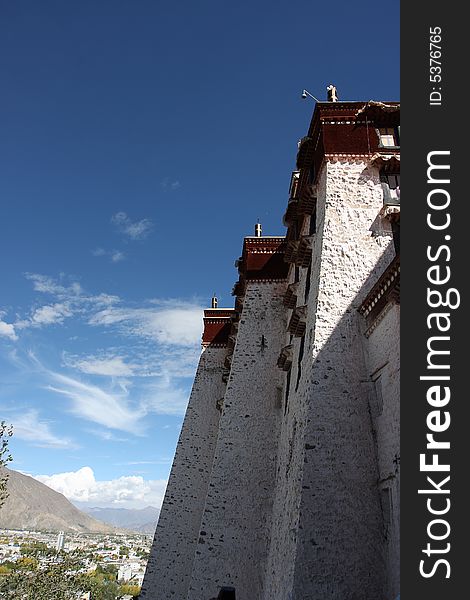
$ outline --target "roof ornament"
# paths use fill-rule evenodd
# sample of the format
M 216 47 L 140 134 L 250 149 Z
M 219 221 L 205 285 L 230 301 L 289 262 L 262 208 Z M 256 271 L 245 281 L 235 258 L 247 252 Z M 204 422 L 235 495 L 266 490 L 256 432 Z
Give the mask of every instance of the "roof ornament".
M 259 218 L 255 226 L 255 237 L 261 237 L 262 233 L 262 227 L 260 223 L 259 222 Z
M 212 298 L 211 299 L 211 308 L 213 309 L 217 309 L 218 305 L 218 299 L 215 294 L 215 291 L 214 294 Z
M 326 88 L 327 90 L 327 98 L 329 102 L 338 102 L 337 89 L 333 84 L 331 84 Z

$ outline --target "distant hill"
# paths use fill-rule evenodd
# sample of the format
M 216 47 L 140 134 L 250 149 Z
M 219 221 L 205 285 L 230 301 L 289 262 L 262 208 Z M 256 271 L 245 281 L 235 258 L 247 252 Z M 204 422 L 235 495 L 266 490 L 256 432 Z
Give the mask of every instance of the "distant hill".
M 117 527 L 129 529 L 136 532 L 147 534 L 153 534 L 155 530 L 160 510 L 151 506 L 140 509 L 110 508 L 88 507 L 81 503 L 75 504 L 84 512 L 99 520 Z
M 68 501 L 63 495 L 34 479 L 30 477 L 9 469 L 0 468 L 0 472 L 8 471 L 9 476 L 7 487 L 9 494 L 4 504 L 0 509 L 0 528 L 8 529 L 29 530 L 74 532 L 93 533 L 111 533 L 117 531 L 112 526 L 98 521 L 89 515 L 81 511 Z

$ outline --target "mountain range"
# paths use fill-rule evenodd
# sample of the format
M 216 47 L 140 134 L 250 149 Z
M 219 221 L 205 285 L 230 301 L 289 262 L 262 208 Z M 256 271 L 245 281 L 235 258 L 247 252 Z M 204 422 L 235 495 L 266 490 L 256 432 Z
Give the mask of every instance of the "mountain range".
M 117 530 L 112 526 L 99 521 L 78 509 L 61 494 L 55 491 L 31 477 L 0 466 L 0 475 L 7 471 L 8 475 L 7 489 L 8 496 L 0 510 L 0 528 L 7 529 L 72 532 L 95 533 L 113 533 Z
M 5 472 L 9 473 L 7 486 L 8 496 L 0 510 L 0 529 L 7 529 L 99 533 L 124 533 L 124 530 L 153 535 L 159 515 L 159 509 L 151 506 L 140 509 L 90 507 L 86 504 L 77 502 L 73 504 L 64 496 L 31 477 L 10 469 L 0 467 L 0 475 Z
M 153 534 L 155 530 L 160 510 L 150 505 L 142 509 L 108 508 L 89 507 L 81 503 L 75 503 L 76 506 L 94 518 L 119 528 L 125 528 L 137 532 L 147 534 Z

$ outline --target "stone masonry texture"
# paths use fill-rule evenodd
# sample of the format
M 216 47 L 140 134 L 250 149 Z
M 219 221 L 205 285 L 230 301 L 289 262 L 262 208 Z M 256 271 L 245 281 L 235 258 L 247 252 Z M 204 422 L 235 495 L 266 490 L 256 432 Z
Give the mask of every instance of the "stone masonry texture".
M 226 353 L 226 348 L 207 347 L 201 356 L 179 440 L 146 571 L 141 593 L 141 597 L 153 600 L 180 600 L 186 598 L 194 555 L 197 545 L 200 524 L 215 448 L 220 412 L 217 408 L 217 403 L 224 396 L 225 386 L 222 380 L 223 366 Z
M 383 162 L 376 163 L 371 154 L 325 154 L 314 177 L 315 208 L 291 216 L 286 244 L 310 237 L 311 256 L 296 258 L 294 249 L 286 258 L 290 264 L 287 278 L 260 280 L 247 278 L 238 283 L 230 347 L 207 347 L 201 356 L 140 597 L 155 600 L 213 600 L 223 586 L 234 586 L 237 600 L 396 600 L 399 593 L 399 501 L 400 477 L 399 414 L 399 297 L 386 294 L 374 312 L 361 312 L 376 292 L 396 255 L 396 223 L 384 213 Z M 329 123 L 335 143 L 341 144 L 340 124 Z M 277 365 L 279 356 L 290 357 L 285 371 Z M 296 308 L 285 289 L 294 283 Z M 294 324 L 299 314 L 305 329 Z M 369 129 L 361 133 L 366 147 Z M 373 111 L 383 110 L 375 103 Z
M 248 282 L 226 391 L 217 444 L 188 595 L 188 600 L 204 600 L 216 596 L 221 586 L 232 586 L 236 588 L 237 600 L 248 600 L 261 597 L 263 581 L 261 565 L 266 560 L 277 455 L 277 441 L 282 412 L 280 406 L 280 371 L 274 367 L 283 343 L 286 325 L 282 300 L 286 283 Z
M 306 349 L 303 369 L 306 374 L 297 391 L 305 401 L 303 474 L 300 497 L 294 579 L 292 594 L 295 599 L 327 599 L 358 600 L 362 598 L 382 598 L 384 594 L 384 551 L 382 535 L 382 512 L 377 484 L 378 476 L 377 459 L 369 407 L 369 390 L 359 318 L 358 309 L 362 299 L 375 281 L 374 272 L 382 262 L 391 260 L 391 237 L 376 221 L 383 202 L 377 168 L 369 168 L 364 160 L 333 160 L 326 163 L 317 196 L 321 238 L 320 259 L 315 265 L 320 271 L 311 275 L 319 283 L 317 297 L 313 292 L 309 300 L 310 323 L 306 326 L 310 342 Z

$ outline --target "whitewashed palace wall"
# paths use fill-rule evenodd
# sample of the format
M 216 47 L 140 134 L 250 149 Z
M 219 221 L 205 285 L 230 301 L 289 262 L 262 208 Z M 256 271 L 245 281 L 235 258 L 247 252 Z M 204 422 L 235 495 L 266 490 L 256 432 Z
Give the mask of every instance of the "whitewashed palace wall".
M 400 531 L 399 508 L 400 480 L 400 436 L 399 432 L 400 418 L 400 348 L 398 343 L 400 322 L 400 306 L 395 303 L 390 303 L 383 312 L 379 321 L 369 336 L 366 345 L 366 352 L 368 375 L 372 383 L 371 396 L 371 414 L 377 447 L 379 476 L 379 486 L 383 515 L 383 535 L 385 540 L 386 580 L 386 598 L 396 598 L 399 593 L 400 553 Z
M 209 346 L 202 352 L 177 447 L 160 515 L 140 597 L 153 600 L 182 600 L 186 598 L 198 537 L 200 524 L 206 496 L 215 448 L 220 412 L 215 404 L 224 396 L 225 388 L 222 378 L 226 348 L 213 347 Z
M 399 307 L 397 297 L 380 292 L 381 303 L 371 312 L 364 311 L 387 272 L 397 260 L 391 222 L 384 212 L 383 161 L 391 160 L 389 155 L 376 162 L 376 154 L 329 154 L 324 153 L 314 185 L 316 212 L 296 213 L 288 225 L 295 241 L 312 236 L 311 261 L 284 256 L 291 263 L 286 280 L 255 280 L 253 274 L 259 267 L 256 244 L 249 247 L 241 264 L 235 312 L 238 327 L 232 327 L 235 344 L 227 376 L 227 348 L 208 348 L 202 354 L 169 482 L 141 595 L 148 600 L 212 600 L 223 586 L 234 586 L 237 600 L 395 600 L 399 592 Z M 327 143 L 343 143 L 336 127 L 344 127 L 346 143 L 354 136 L 368 149 L 370 131 L 364 126 L 360 135 L 339 112 L 352 107 L 331 105 L 323 104 L 314 115 L 309 133 L 317 136 L 315 115 L 329 114 Z M 296 282 L 296 309 L 287 308 L 286 285 Z M 292 345 L 291 367 L 287 372 L 277 359 Z M 389 117 L 393 108 L 373 102 L 371 110 Z M 289 325 L 300 312 L 305 324 L 305 331 Z M 300 181 L 309 167 L 299 166 Z M 215 405 L 223 397 L 221 414 Z M 294 220 L 301 230 L 292 229 Z
M 281 419 L 281 375 L 276 366 L 276 361 L 283 343 L 286 329 L 285 310 L 282 301 L 285 289 L 285 282 L 256 282 L 248 281 L 247 285 L 220 423 L 215 455 L 187 600 L 205 600 L 216 597 L 221 586 L 235 586 L 237 600 L 251 600 L 262 597 L 263 563 L 267 555 L 277 454 L 278 435 Z
M 308 329 L 312 329 L 311 345 L 305 353 L 304 368 L 306 375 L 299 390 L 308 405 L 304 444 L 305 450 L 293 592 L 293 598 L 352 599 L 383 597 L 384 550 L 382 544 L 382 514 L 377 484 L 378 479 L 377 458 L 369 411 L 369 395 L 358 309 L 364 297 L 394 253 L 390 232 L 377 219 L 383 204 L 383 196 L 377 167 L 369 167 L 365 159 L 327 160 L 325 188 L 317 196 L 317 206 L 324 215 L 321 251 L 320 272 L 315 274 L 319 287 L 317 299 L 312 296 L 308 304 L 317 312 Z

